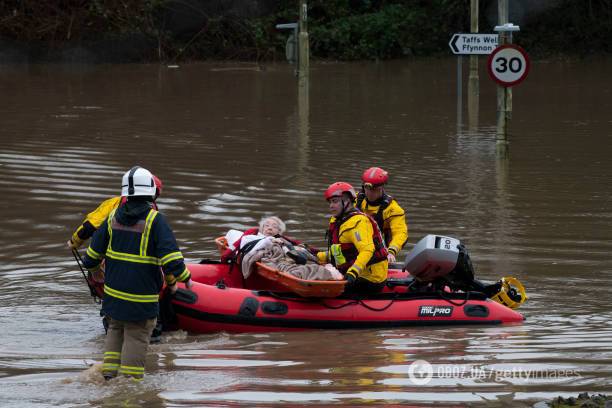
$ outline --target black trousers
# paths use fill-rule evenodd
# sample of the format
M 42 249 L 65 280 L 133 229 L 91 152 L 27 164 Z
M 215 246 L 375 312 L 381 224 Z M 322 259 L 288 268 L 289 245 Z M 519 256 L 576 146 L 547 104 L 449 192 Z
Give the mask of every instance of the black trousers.
M 353 285 L 344 290 L 344 294 L 349 295 L 363 295 L 374 294 L 378 293 L 382 291 L 386 285 L 386 280 L 382 282 L 378 283 L 374 283 L 368 280 L 358 277 Z

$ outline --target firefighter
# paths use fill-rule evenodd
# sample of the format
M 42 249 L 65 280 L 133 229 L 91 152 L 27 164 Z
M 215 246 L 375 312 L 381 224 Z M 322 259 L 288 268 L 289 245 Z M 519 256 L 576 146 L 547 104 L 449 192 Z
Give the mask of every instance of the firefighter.
M 143 379 L 146 354 L 151 333 L 156 323 L 159 307 L 159 296 L 164 280 L 172 293 L 176 292 L 178 282 L 185 282 L 187 288 L 191 287 L 190 272 L 186 267 L 172 231 L 163 215 L 153 208 L 156 189 L 153 174 L 141 167 L 133 167 L 122 177 L 122 196 L 126 198 L 126 203 L 113 210 L 99 229 L 95 232 L 84 259 L 84 264 L 90 271 L 98 267 L 101 261 L 105 259 L 105 274 L 103 312 L 109 319 L 109 329 L 106 337 L 103 370 L 103 375 L 107 380 L 121 374 L 139 381 Z
M 81 247 L 85 241 L 87 241 L 107 218 L 110 213 L 126 201 L 126 197 L 116 196 L 105 200 L 93 211 L 88 214 L 85 219 L 73 233 L 70 240 L 67 241 L 67 245 L 69 249 L 77 249 Z M 153 175 L 154 182 L 156 187 L 156 192 L 154 198 L 154 208 L 157 209 L 155 202 L 161 194 L 163 187 L 162 181 L 157 176 Z
M 404 211 L 393 197 L 389 195 L 385 192 L 384 187 L 387 183 L 388 179 L 388 173 L 384 170 L 378 167 L 372 167 L 365 170 L 362 176 L 362 189 L 357 196 L 356 203 L 356 207 L 360 210 L 374 218 L 383 234 L 384 240 L 389 253 L 388 258 L 389 262 L 396 262 L 396 257 L 407 241 L 408 237 L 408 229 Z
M 356 197 L 355 190 L 348 182 L 337 182 L 330 185 L 323 195 L 328 202 L 331 215 L 327 236 L 329 250 L 316 253 L 320 263 L 330 262 L 344 275 L 346 282 L 345 293 L 352 294 L 360 294 L 375 293 L 381 291 L 385 287 L 388 271 L 387 250 L 384 245 L 381 233 L 375 221 L 370 217 L 358 210 L 354 204 Z

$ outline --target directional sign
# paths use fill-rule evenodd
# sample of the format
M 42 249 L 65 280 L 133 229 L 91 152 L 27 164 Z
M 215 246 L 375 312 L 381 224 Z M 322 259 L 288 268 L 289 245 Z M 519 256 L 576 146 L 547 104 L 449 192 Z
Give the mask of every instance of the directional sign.
M 530 64 L 528 55 L 522 47 L 512 44 L 506 44 L 495 49 L 488 59 L 488 71 L 491 78 L 502 86 L 509 87 L 517 84 L 524 80 L 529 71 Z
M 467 55 L 475 54 L 486 55 L 490 54 L 498 46 L 498 34 L 460 33 L 454 34 L 449 43 L 450 48 L 454 54 Z

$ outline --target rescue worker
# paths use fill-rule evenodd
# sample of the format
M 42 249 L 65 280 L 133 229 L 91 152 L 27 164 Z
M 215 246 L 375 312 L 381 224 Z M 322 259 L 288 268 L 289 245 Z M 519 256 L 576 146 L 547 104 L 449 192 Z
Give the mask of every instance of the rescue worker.
M 320 263 L 330 262 L 344 275 L 346 282 L 345 293 L 352 294 L 363 294 L 380 292 L 385 286 L 388 272 L 387 250 L 384 245 L 381 233 L 375 221 L 370 217 L 358 210 L 354 205 L 356 197 L 355 190 L 348 182 L 337 182 L 330 185 L 324 193 L 324 197 L 328 201 L 331 214 L 327 236 L 329 250 L 316 253 Z
M 71 238 L 67 243 L 68 248 L 72 250 L 80 248 L 84 242 L 88 240 L 108 217 L 111 212 L 126 202 L 127 197 L 121 196 L 116 196 L 103 201 L 96 209 L 87 215 L 85 219 L 74 232 Z M 102 267 L 94 274 L 90 274 L 90 279 L 87 281 L 96 293 L 103 291 L 104 275 L 104 268 Z M 154 197 L 153 208 L 157 210 L 156 200 L 161 194 L 163 187 L 163 183 L 157 176 L 153 175 L 156 188 L 155 199 Z M 161 321 L 159 321 L 151 337 L 151 343 L 156 343 L 161 341 L 162 327 Z M 102 322 L 106 332 L 108 330 L 108 322 L 101 309 Z
M 389 262 L 396 262 L 396 257 L 407 241 L 408 237 L 408 229 L 405 217 L 405 213 L 396 200 L 385 192 L 384 187 L 388 180 L 388 173 L 384 170 L 378 167 L 371 167 L 364 171 L 362 178 L 362 190 L 357 196 L 356 203 L 356 207 L 360 210 L 374 218 L 383 234 L 384 240 L 389 253 L 388 258 Z
M 74 232 L 70 240 L 68 240 L 67 245 L 69 249 L 77 249 L 81 247 L 83 243 L 89 239 L 99 227 L 108 217 L 108 215 L 120 205 L 126 201 L 126 197 L 116 196 L 103 201 L 96 209 L 87 215 L 85 219 Z M 153 174 L 154 183 L 155 181 L 156 191 L 154 201 L 154 208 L 157 209 L 155 201 L 161 194 L 163 187 L 163 182 Z
M 164 276 L 171 293 L 176 292 L 177 282 L 185 282 L 187 288 L 191 287 L 190 272 L 186 267 L 173 233 L 164 216 L 152 207 L 156 192 L 156 188 L 153 176 L 147 169 L 133 166 L 122 178 L 122 196 L 127 197 L 126 203 L 113 210 L 103 225 L 95 233 L 83 261 L 86 268 L 95 270 L 105 258 L 105 274 L 103 312 L 109 319 L 109 329 L 106 337 L 103 370 L 104 378 L 111 379 L 119 374 L 129 376 L 136 380 L 143 380 L 145 359 L 151 333 L 156 323 L 159 307 L 159 293 L 163 285 Z M 160 274 L 160 266 L 164 275 Z

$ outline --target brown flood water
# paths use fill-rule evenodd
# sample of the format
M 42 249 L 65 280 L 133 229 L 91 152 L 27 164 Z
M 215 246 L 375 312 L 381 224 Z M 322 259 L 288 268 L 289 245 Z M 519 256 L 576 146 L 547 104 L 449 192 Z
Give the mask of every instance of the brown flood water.
M 612 392 L 612 288 L 612 182 L 611 60 L 533 63 L 530 77 L 514 90 L 514 108 L 508 157 L 497 153 L 495 138 L 495 87 L 481 68 L 479 123 L 457 126 L 454 58 L 445 60 L 313 65 L 308 102 L 300 101 L 291 66 L 269 65 L 262 71 L 247 65 L 192 64 L 173 69 L 151 65 L 107 65 L 85 66 L 41 65 L 0 66 L 0 201 L 0 405 L 4 407 L 91 406 L 221 406 L 438 405 L 527 406 L 557 395 L 575 395 L 580 392 Z M 160 176 L 166 186 L 159 207 L 167 215 L 188 262 L 216 256 L 213 239 L 230 228 L 247 229 L 268 213 L 286 219 L 291 235 L 314 244 L 322 244 L 327 221 L 322 191 L 339 178 L 358 185 L 362 169 L 378 164 L 391 172 L 390 191 L 406 209 L 412 245 L 428 232 L 456 236 L 468 246 L 479 277 L 490 281 L 509 274 L 521 278 L 531 298 L 521 309 L 528 320 L 517 326 L 455 327 L 256 334 L 192 335 L 182 332 L 165 335 L 162 344 L 151 346 L 144 383 L 137 385 L 119 381 L 104 384 L 91 364 L 102 359 L 104 335 L 97 310 L 64 243 L 83 216 L 103 199 L 119 193 L 121 173 L 138 163 Z M 425 385 L 410 380 L 410 363 L 424 359 L 432 365 L 434 377 Z

